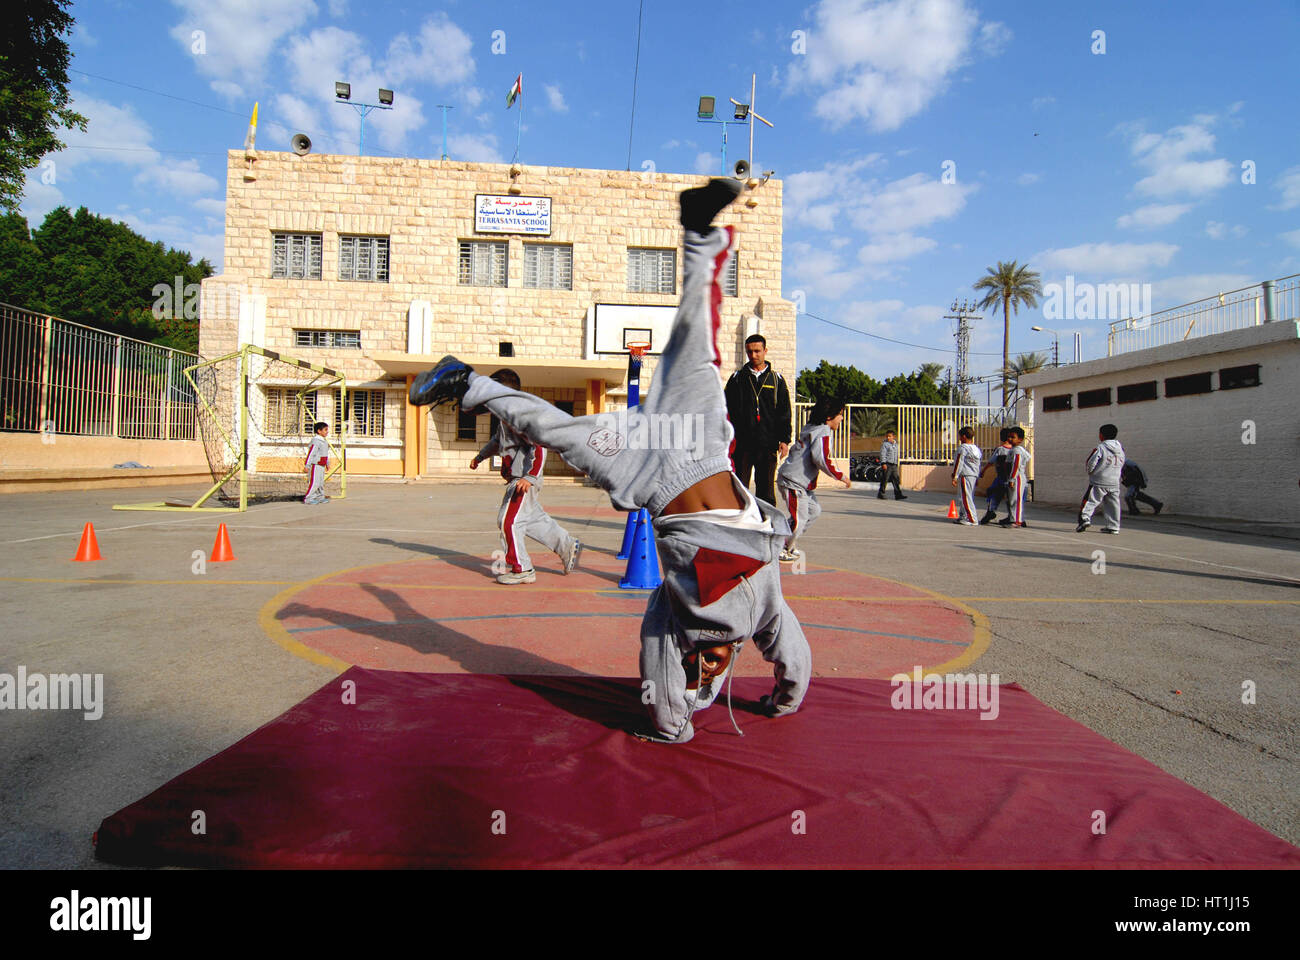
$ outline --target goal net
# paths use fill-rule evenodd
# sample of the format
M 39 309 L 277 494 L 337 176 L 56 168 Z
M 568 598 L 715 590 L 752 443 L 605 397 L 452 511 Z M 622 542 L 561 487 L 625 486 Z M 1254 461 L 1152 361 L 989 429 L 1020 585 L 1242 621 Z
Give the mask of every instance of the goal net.
M 184 371 L 196 395 L 197 434 L 203 445 L 214 484 L 193 504 L 171 501 L 119 509 L 245 509 L 251 503 L 304 498 L 309 483 L 304 463 L 318 420 L 330 425 L 326 440 L 330 449 L 324 489 L 327 496 L 340 497 L 346 494 L 345 448 L 346 432 L 338 426 L 347 423 L 348 397 L 345 378 L 339 372 L 250 344 L 231 354 L 191 366 Z

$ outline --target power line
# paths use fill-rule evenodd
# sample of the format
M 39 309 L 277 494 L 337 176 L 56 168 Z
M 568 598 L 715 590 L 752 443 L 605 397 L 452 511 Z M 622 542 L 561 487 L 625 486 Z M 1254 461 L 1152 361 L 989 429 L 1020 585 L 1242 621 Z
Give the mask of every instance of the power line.
M 639 7 L 637 36 L 632 103 L 629 125 L 628 157 L 626 170 L 630 171 L 637 90 L 637 85 L 639 74 L 639 58 L 641 45 L 642 23 L 644 4 L 644 0 L 641 0 Z
M 886 337 L 848 326 L 810 313 L 805 312 L 798 315 L 808 317 L 848 331 L 872 338 L 904 346 L 946 353 L 951 353 L 951 349 L 911 343 Z M 1002 356 L 996 352 L 983 352 L 971 351 L 970 355 L 989 356 Z

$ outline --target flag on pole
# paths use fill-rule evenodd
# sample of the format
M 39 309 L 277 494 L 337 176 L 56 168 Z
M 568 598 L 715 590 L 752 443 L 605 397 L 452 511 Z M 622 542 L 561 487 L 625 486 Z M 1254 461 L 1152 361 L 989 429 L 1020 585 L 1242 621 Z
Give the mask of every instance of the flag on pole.
M 255 149 L 255 142 L 258 112 L 258 105 L 255 101 L 246 137 L 244 147 L 246 151 L 251 151 Z
M 509 109 L 518 97 L 522 95 L 522 72 L 517 77 L 508 93 L 506 105 Z

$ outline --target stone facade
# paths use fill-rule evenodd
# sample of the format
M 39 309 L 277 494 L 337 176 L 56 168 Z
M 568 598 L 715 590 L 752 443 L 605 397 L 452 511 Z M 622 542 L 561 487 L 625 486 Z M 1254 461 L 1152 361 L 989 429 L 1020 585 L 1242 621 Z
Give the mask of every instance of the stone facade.
M 516 358 L 565 362 L 589 357 L 586 314 L 597 303 L 675 306 L 679 295 L 628 293 L 628 247 L 676 248 L 680 291 L 680 232 L 676 194 L 704 179 L 697 176 L 396 158 L 259 152 L 251 162 L 242 151 L 231 151 L 228 162 L 224 273 L 204 282 L 204 312 L 200 350 L 208 358 L 237 349 L 240 295 L 265 296 L 265 330 L 261 346 L 343 371 L 350 389 L 388 389 L 384 439 L 349 442 L 349 471 L 393 473 L 392 464 L 366 463 L 393 459 L 393 449 L 409 444 L 403 377 L 374 357 L 407 351 L 407 317 L 412 301 L 428 301 L 434 309 L 431 355 L 497 356 L 499 341 L 511 341 Z M 723 298 L 720 339 L 725 374 L 743 362 L 743 339 L 750 330 L 763 333 L 779 369 L 793 377 L 795 349 L 794 304 L 781 298 L 782 183 L 772 179 L 746 195 L 756 206 L 738 202 L 719 219 L 738 228 L 738 296 Z M 506 195 L 513 190 L 524 197 L 551 197 L 551 234 L 546 237 L 475 233 L 474 206 L 476 194 Z M 479 441 L 456 440 L 456 414 L 442 410 L 426 413 L 427 456 L 417 473 L 465 476 L 465 464 L 486 437 L 488 418 L 480 418 Z M 323 254 L 321 279 L 272 279 L 273 235 L 279 232 L 320 234 Z M 388 282 L 339 280 L 340 236 L 349 234 L 389 238 Z M 524 288 L 525 242 L 572 245 L 572 290 Z M 459 243 L 470 239 L 508 242 L 506 287 L 473 286 L 460 283 Z M 361 331 L 361 349 L 295 347 L 295 330 Z M 548 388 L 555 399 L 573 401 L 575 414 L 594 412 L 587 383 L 576 374 L 571 384 Z M 641 388 L 652 390 L 654 359 L 647 359 Z M 618 384 L 608 384 L 611 402 L 622 402 Z

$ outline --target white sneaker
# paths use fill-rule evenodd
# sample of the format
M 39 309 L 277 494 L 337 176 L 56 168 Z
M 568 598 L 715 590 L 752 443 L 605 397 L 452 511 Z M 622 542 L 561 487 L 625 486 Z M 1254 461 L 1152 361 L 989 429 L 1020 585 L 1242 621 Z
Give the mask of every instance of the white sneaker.
M 581 549 L 581 543 L 575 538 L 573 538 L 569 550 L 563 558 L 563 574 L 568 575 L 575 568 Z
M 536 576 L 534 568 L 530 568 L 520 572 L 507 572 L 500 575 L 496 578 L 498 583 L 505 584 L 510 584 L 531 583 L 536 581 Z
M 803 553 L 797 549 L 792 551 L 783 549 L 778 558 L 780 562 L 787 563 L 795 562 Z

